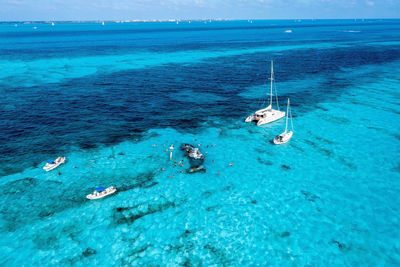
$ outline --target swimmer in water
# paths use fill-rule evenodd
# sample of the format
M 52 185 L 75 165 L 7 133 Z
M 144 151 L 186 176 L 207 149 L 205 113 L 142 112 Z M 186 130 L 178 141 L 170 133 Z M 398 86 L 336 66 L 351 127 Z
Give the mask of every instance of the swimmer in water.
M 170 147 L 169 146 L 170 152 L 170 160 L 172 160 L 172 155 L 174 147 L 172 143 Z

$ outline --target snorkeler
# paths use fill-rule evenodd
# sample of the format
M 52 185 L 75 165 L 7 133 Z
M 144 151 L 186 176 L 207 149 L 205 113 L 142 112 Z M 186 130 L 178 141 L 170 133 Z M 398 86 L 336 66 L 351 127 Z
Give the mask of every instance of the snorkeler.
M 170 147 L 169 146 L 170 152 L 170 160 L 172 160 L 172 155 L 174 147 L 172 143 Z

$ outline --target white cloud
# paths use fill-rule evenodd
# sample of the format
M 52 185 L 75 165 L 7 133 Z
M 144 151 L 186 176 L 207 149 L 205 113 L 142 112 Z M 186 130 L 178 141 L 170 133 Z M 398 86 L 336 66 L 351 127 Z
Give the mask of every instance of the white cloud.
M 371 7 L 375 5 L 376 4 L 372 1 L 368 0 L 366 0 L 366 4 L 369 6 L 371 6 Z
M 19 6 L 20 5 L 25 5 L 26 3 L 25 1 L 21 0 L 9 0 L 5 1 L 0 1 L 1 4 L 3 2 L 4 4 L 15 5 Z

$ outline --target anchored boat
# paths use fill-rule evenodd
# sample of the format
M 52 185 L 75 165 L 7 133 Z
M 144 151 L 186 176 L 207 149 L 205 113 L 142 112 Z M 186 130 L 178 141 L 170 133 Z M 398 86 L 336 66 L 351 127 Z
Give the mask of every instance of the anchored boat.
M 182 144 L 181 146 L 181 150 L 185 150 L 188 157 L 193 159 L 204 160 L 204 155 L 200 152 L 199 148 L 193 146 L 189 144 Z
M 103 198 L 104 197 L 112 194 L 116 192 L 117 190 L 117 188 L 113 186 L 107 188 L 101 187 L 97 187 L 93 193 L 86 196 L 86 198 L 91 200 Z
M 294 128 L 293 127 L 292 116 L 290 106 L 290 100 L 288 99 L 287 109 L 286 116 L 286 124 L 285 131 L 279 135 L 274 138 L 273 142 L 278 145 L 279 144 L 283 144 L 288 142 L 291 138 L 292 137 Z M 288 117 L 290 113 L 290 119 L 291 123 L 292 131 L 287 132 L 288 124 Z
M 42 168 L 47 171 L 48 171 L 52 170 L 56 168 L 62 164 L 65 163 L 66 158 L 61 156 L 59 157 L 55 160 L 49 160 L 47 161 L 45 166 Z
M 279 106 L 278 99 L 276 91 L 274 76 L 273 65 L 273 61 L 271 61 L 271 76 L 270 81 L 271 79 L 270 94 L 270 101 L 269 105 L 265 108 L 257 111 L 246 118 L 245 122 L 247 122 L 256 121 L 258 126 L 272 122 L 277 120 L 285 116 L 285 112 L 279 110 Z M 273 88 L 275 88 L 276 102 L 277 106 L 277 110 L 276 110 L 272 108 L 273 100 Z

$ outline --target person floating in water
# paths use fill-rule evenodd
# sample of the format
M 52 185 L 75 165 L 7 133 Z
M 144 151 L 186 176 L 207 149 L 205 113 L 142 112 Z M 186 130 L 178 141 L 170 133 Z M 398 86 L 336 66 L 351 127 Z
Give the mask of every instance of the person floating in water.
M 174 147 L 172 143 L 170 147 L 169 146 L 170 152 L 170 160 L 172 160 L 172 155 Z

